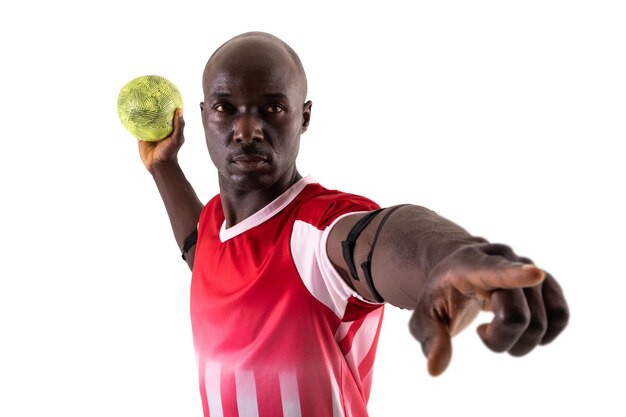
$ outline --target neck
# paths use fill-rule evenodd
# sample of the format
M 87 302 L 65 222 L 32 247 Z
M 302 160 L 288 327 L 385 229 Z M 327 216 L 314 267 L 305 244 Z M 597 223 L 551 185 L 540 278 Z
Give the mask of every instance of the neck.
M 238 190 L 226 185 L 224 180 L 221 176 L 219 177 L 221 203 L 223 208 L 227 228 L 234 226 L 252 215 L 270 203 L 303 177 L 295 169 L 293 172 L 283 177 L 268 187 L 255 189 Z

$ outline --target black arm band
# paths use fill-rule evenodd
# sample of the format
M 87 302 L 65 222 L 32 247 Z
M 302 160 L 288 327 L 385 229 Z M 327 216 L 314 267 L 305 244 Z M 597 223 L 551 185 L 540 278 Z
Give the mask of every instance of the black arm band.
M 189 250 L 196 244 L 197 240 L 197 227 L 196 227 L 185 240 L 183 245 L 182 252 L 182 259 L 186 261 L 186 257 Z
M 350 231 L 345 241 L 342 241 L 342 249 L 343 257 L 349 269 L 352 278 L 358 281 L 359 279 L 354 262 L 354 248 L 358 237 L 361 233 L 379 212 L 384 209 L 379 209 L 369 213 L 360 219 L 353 227 Z
M 365 281 L 369 288 L 371 293 L 376 301 L 380 303 L 384 303 L 384 299 L 376 289 L 374 285 L 371 273 L 371 265 L 374 249 L 378 238 L 383 226 L 393 212 L 406 205 L 400 205 L 395 207 L 394 207 L 387 212 L 380 222 L 371 245 L 371 248 L 366 261 L 361 264 L 365 277 Z

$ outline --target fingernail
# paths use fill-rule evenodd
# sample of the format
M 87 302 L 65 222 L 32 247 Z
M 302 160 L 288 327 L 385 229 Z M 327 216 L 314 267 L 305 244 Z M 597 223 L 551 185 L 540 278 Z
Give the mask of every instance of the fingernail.
M 541 280 L 545 277 L 545 273 L 541 269 L 536 266 L 532 264 L 526 264 L 521 268 L 524 270 L 534 270 L 535 274 L 534 278 L 539 281 L 540 280 Z

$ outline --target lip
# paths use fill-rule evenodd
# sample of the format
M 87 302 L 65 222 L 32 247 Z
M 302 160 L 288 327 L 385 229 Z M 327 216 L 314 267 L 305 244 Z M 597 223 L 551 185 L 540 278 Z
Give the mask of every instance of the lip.
M 231 162 L 237 163 L 240 162 L 267 162 L 268 158 L 261 155 L 255 154 L 242 154 L 231 158 Z
M 230 158 L 230 163 L 237 167 L 240 171 L 256 171 L 261 169 L 267 165 L 270 159 L 262 155 L 254 154 L 242 154 Z

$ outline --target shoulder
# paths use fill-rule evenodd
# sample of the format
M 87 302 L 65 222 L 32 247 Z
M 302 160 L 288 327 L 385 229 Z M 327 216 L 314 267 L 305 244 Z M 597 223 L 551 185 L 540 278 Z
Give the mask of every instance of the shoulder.
M 221 199 L 219 194 L 217 194 L 207 202 L 205 206 L 204 206 L 200 215 L 199 222 L 200 227 L 208 222 L 213 222 L 221 224 L 224 219 L 223 209 L 221 203 Z
M 215 213 L 216 211 L 220 211 L 222 208 L 221 202 L 221 198 L 220 194 L 217 194 L 208 201 L 203 208 L 202 213 L 202 215 L 211 214 Z
M 319 184 L 311 184 L 304 190 L 298 212 L 298 220 L 304 221 L 317 227 L 323 229 L 330 225 L 339 217 L 343 215 L 355 212 L 376 210 L 379 206 L 374 201 L 362 196 L 341 191 L 327 189 Z

